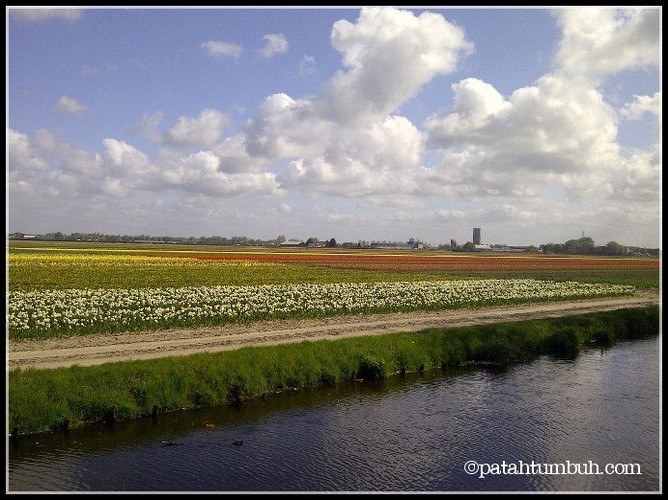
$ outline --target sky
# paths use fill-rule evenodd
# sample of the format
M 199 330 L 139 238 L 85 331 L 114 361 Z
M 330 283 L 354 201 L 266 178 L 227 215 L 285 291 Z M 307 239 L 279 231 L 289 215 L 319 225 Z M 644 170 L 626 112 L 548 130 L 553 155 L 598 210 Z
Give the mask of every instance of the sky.
M 661 7 L 454 8 L 374 7 L 39 8 L 7 7 L 6 121 L 7 233 L 90 232 L 125 235 L 249 237 L 354 241 L 406 241 L 411 237 L 430 244 L 472 241 L 472 227 L 481 227 L 482 244 L 535 245 L 590 236 L 598 246 L 613 241 L 626 245 L 659 248 L 661 233 Z

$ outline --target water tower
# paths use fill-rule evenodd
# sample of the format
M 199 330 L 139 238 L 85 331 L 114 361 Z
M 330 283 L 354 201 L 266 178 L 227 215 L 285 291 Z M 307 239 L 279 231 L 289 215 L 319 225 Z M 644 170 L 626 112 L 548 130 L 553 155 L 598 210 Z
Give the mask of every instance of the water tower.
M 477 227 L 473 227 L 473 242 L 476 246 L 481 244 L 481 228 Z

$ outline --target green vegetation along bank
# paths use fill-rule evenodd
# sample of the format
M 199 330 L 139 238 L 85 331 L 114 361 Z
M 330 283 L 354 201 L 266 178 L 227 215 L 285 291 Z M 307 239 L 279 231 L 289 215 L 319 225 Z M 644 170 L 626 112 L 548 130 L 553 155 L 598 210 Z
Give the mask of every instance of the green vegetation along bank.
M 53 431 L 100 422 L 121 421 L 154 414 L 217 405 L 237 405 L 253 399 L 270 397 L 288 389 L 322 386 L 384 378 L 396 374 L 438 369 L 445 372 L 469 365 L 504 367 L 532 360 L 543 354 L 573 359 L 586 347 L 607 347 L 618 341 L 642 338 L 659 334 L 659 306 L 642 307 L 558 318 L 445 329 L 430 329 L 415 333 L 404 333 L 326 341 L 307 341 L 297 344 L 243 348 L 239 350 L 142 361 L 129 361 L 89 367 L 76 366 L 56 369 L 15 369 L 8 373 L 9 401 L 9 431 L 15 435 Z

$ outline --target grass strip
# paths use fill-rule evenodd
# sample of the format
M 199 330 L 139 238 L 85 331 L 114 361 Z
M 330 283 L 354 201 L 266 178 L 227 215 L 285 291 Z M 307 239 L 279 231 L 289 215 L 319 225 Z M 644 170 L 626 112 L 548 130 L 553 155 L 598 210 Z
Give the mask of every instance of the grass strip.
M 276 394 L 287 389 L 332 385 L 356 379 L 381 379 L 395 374 L 438 369 L 446 371 L 470 364 L 503 367 L 532 360 L 543 354 L 574 359 L 582 349 L 591 346 L 609 346 L 618 341 L 635 339 L 655 335 L 659 333 L 659 306 L 643 307 L 557 318 L 444 329 L 429 329 L 414 333 L 403 333 L 335 340 L 307 341 L 296 344 L 243 348 L 238 350 L 149 360 L 118 362 L 98 366 L 49 369 L 15 369 L 8 373 L 9 405 L 8 414 L 9 428 L 13 434 L 28 434 L 51 431 L 93 423 L 119 421 L 165 412 L 219 405 L 235 404 Z

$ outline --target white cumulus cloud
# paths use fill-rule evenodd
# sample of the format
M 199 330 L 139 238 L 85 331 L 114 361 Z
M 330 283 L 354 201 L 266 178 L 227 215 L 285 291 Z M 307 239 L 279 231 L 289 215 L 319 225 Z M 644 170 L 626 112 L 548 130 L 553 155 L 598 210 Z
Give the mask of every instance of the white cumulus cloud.
M 662 109 L 662 99 L 661 92 L 657 92 L 652 96 L 634 96 L 634 100 L 631 102 L 626 104 L 622 110 L 622 114 L 628 118 L 634 120 L 640 119 L 644 115 L 647 113 L 654 115 L 659 120 L 661 119 Z
M 312 101 L 308 99 L 293 99 L 285 93 L 279 93 L 268 96 L 261 104 L 255 117 L 247 122 L 244 128 L 246 147 L 251 156 L 258 156 L 273 160 L 301 156 L 316 156 L 322 153 L 323 148 L 328 144 L 333 124 L 322 119 Z
M 606 167 L 618 160 L 616 115 L 613 108 L 606 103 L 599 91 L 584 82 L 570 79 L 554 74 L 548 74 L 539 79 L 535 85 L 518 89 L 505 102 L 490 85 L 469 79 L 453 86 L 455 97 L 455 110 L 442 116 L 432 117 L 425 122 L 425 129 L 430 133 L 429 142 L 432 147 L 448 148 L 468 144 L 482 149 L 487 154 L 482 163 L 489 164 L 492 171 L 514 170 L 523 168 L 535 171 L 555 172 L 589 170 Z
M 613 74 L 626 69 L 635 69 L 658 65 L 661 57 L 660 44 L 658 44 L 661 11 L 657 8 L 622 9 L 589 7 L 581 8 L 572 8 L 554 9 L 554 14 L 563 32 L 563 36 L 554 61 L 557 67 L 571 74 L 587 75 L 594 78 Z
M 265 44 L 258 52 L 263 59 L 269 59 L 277 55 L 287 53 L 289 48 L 289 43 L 286 37 L 282 34 L 268 34 L 263 37 Z
M 230 119 L 226 114 L 217 110 L 210 108 L 202 110 L 196 117 L 181 116 L 173 126 L 160 136 L 162 142 L 172 145 L 179 146 L 209 146 L 214 144 L 221 140 L 223 127 L 224 128 L 230 124 Z M 161 118 L 161 114 L 145 117 L 144 125 L 148 125 L 148 130 L 155 126 Z
M 27 135 L 8 128 L 7 135 L 8 168 L 10 172 L 24 170 L 44 170 L 48 169 L 48 162 L 38 154 Z
M 271 161 L 261 156 L 251 156 L 248 152 L 246 144 L 246 138 L 244 134 L 238 133 L 225 139 L 212 147 L 212 152 L 215 153 L 219 160 L 219 171 L 230 173 L 255 172 L 259 172 L 271 164 Z
M 201 44 L 201 46 L 209 56 L 217 58 L 224 57 L 231 57 L 237 59 L 240 57 L 243 51 L 243 47 L 237 44 L 220 41 L 208 41 Z
M 284 93 L 273 94 L 264 100 L 255 116 L 244 125 L 245 143 L 249 155 L 273 160 L 286 159 L 291 161 L 278 178 L 285 187 L 313 194 L 355 196 L 393 193 L 413 189 L 413 176 L 419 169 L 425 137 L 407 118 L 391 114 L 437 74 L 454 71 L 458 60 L 472 48 L 472 44 L 466 40 L 462 29 L 447 22 L 441 15 L 426 13 L 416 16 L 411 12 L 390 8 L 363 8 L 356 22 L 340 21 L 334 24 L 331 38 L 333 46 L 343 54 L 343 64 L 349 71 L 336 73 L 330 80 L 321 95 L 296 100 Z
M 136 172 L 145 167 L 149 164 L 148 156 L 134 147 L 122 141 L 110 138 L 103 139 L 103 143 L 106 148 L 106 155 L 110 161 L 110 164 L 115 167 L 121 167 L 128 170 Z
M 213 153 L 209 151 L 199 151 L 201 152 L 175 158 L 161 167 L 161 177 L 164 187 L 191 193 L 197 193 L 212 197 L 232 195 L 267 194 L 277 194 L 280 190 L 275 179 L 275 174 L 265 172 L 253 173 L 232 173 L 222 172 L 218 169 L 220 162 L 219 158 Z
M 511 104 L 504 100 L 503 96 L 490 84 L 474 78 L 468 78 L 452 85 L 454 100 L 454 108 L 452 112 L 442 116 L 434 116 L 426 121 L 425 127 L 441 145 L 458 142 L 463 138 L 474 136 L 492 121 L 495 115 L 510 108 Z
M 67 96 L 63 96 L 56 102 L 55 110 L 61 113 L 64 113 L 78 115 L 80 116 L 85 114 L 88 110 L 87 106 L 82 104 L 74 98 Z
M 334 24 L 331 35 L 331 41 L 334 48 L 342 53 L 342 62 L 347 71 L 340 71 L 329 81 L 329 94 L 325 105 L 329 117 L 343 121 L 368 113 L 386 114 L 395 111 L 401 104 L 415 95 L 420 88 L 438 74 L 446 74 L 454 71 L 460 58 L 470 52 L 473 46 L 465 37 L 464 30 L 446 21 L 442 15 L 428 12 L 416 16 L 410 11 L 381 7 L 364 7 L 355 24 L 342 19 Z

